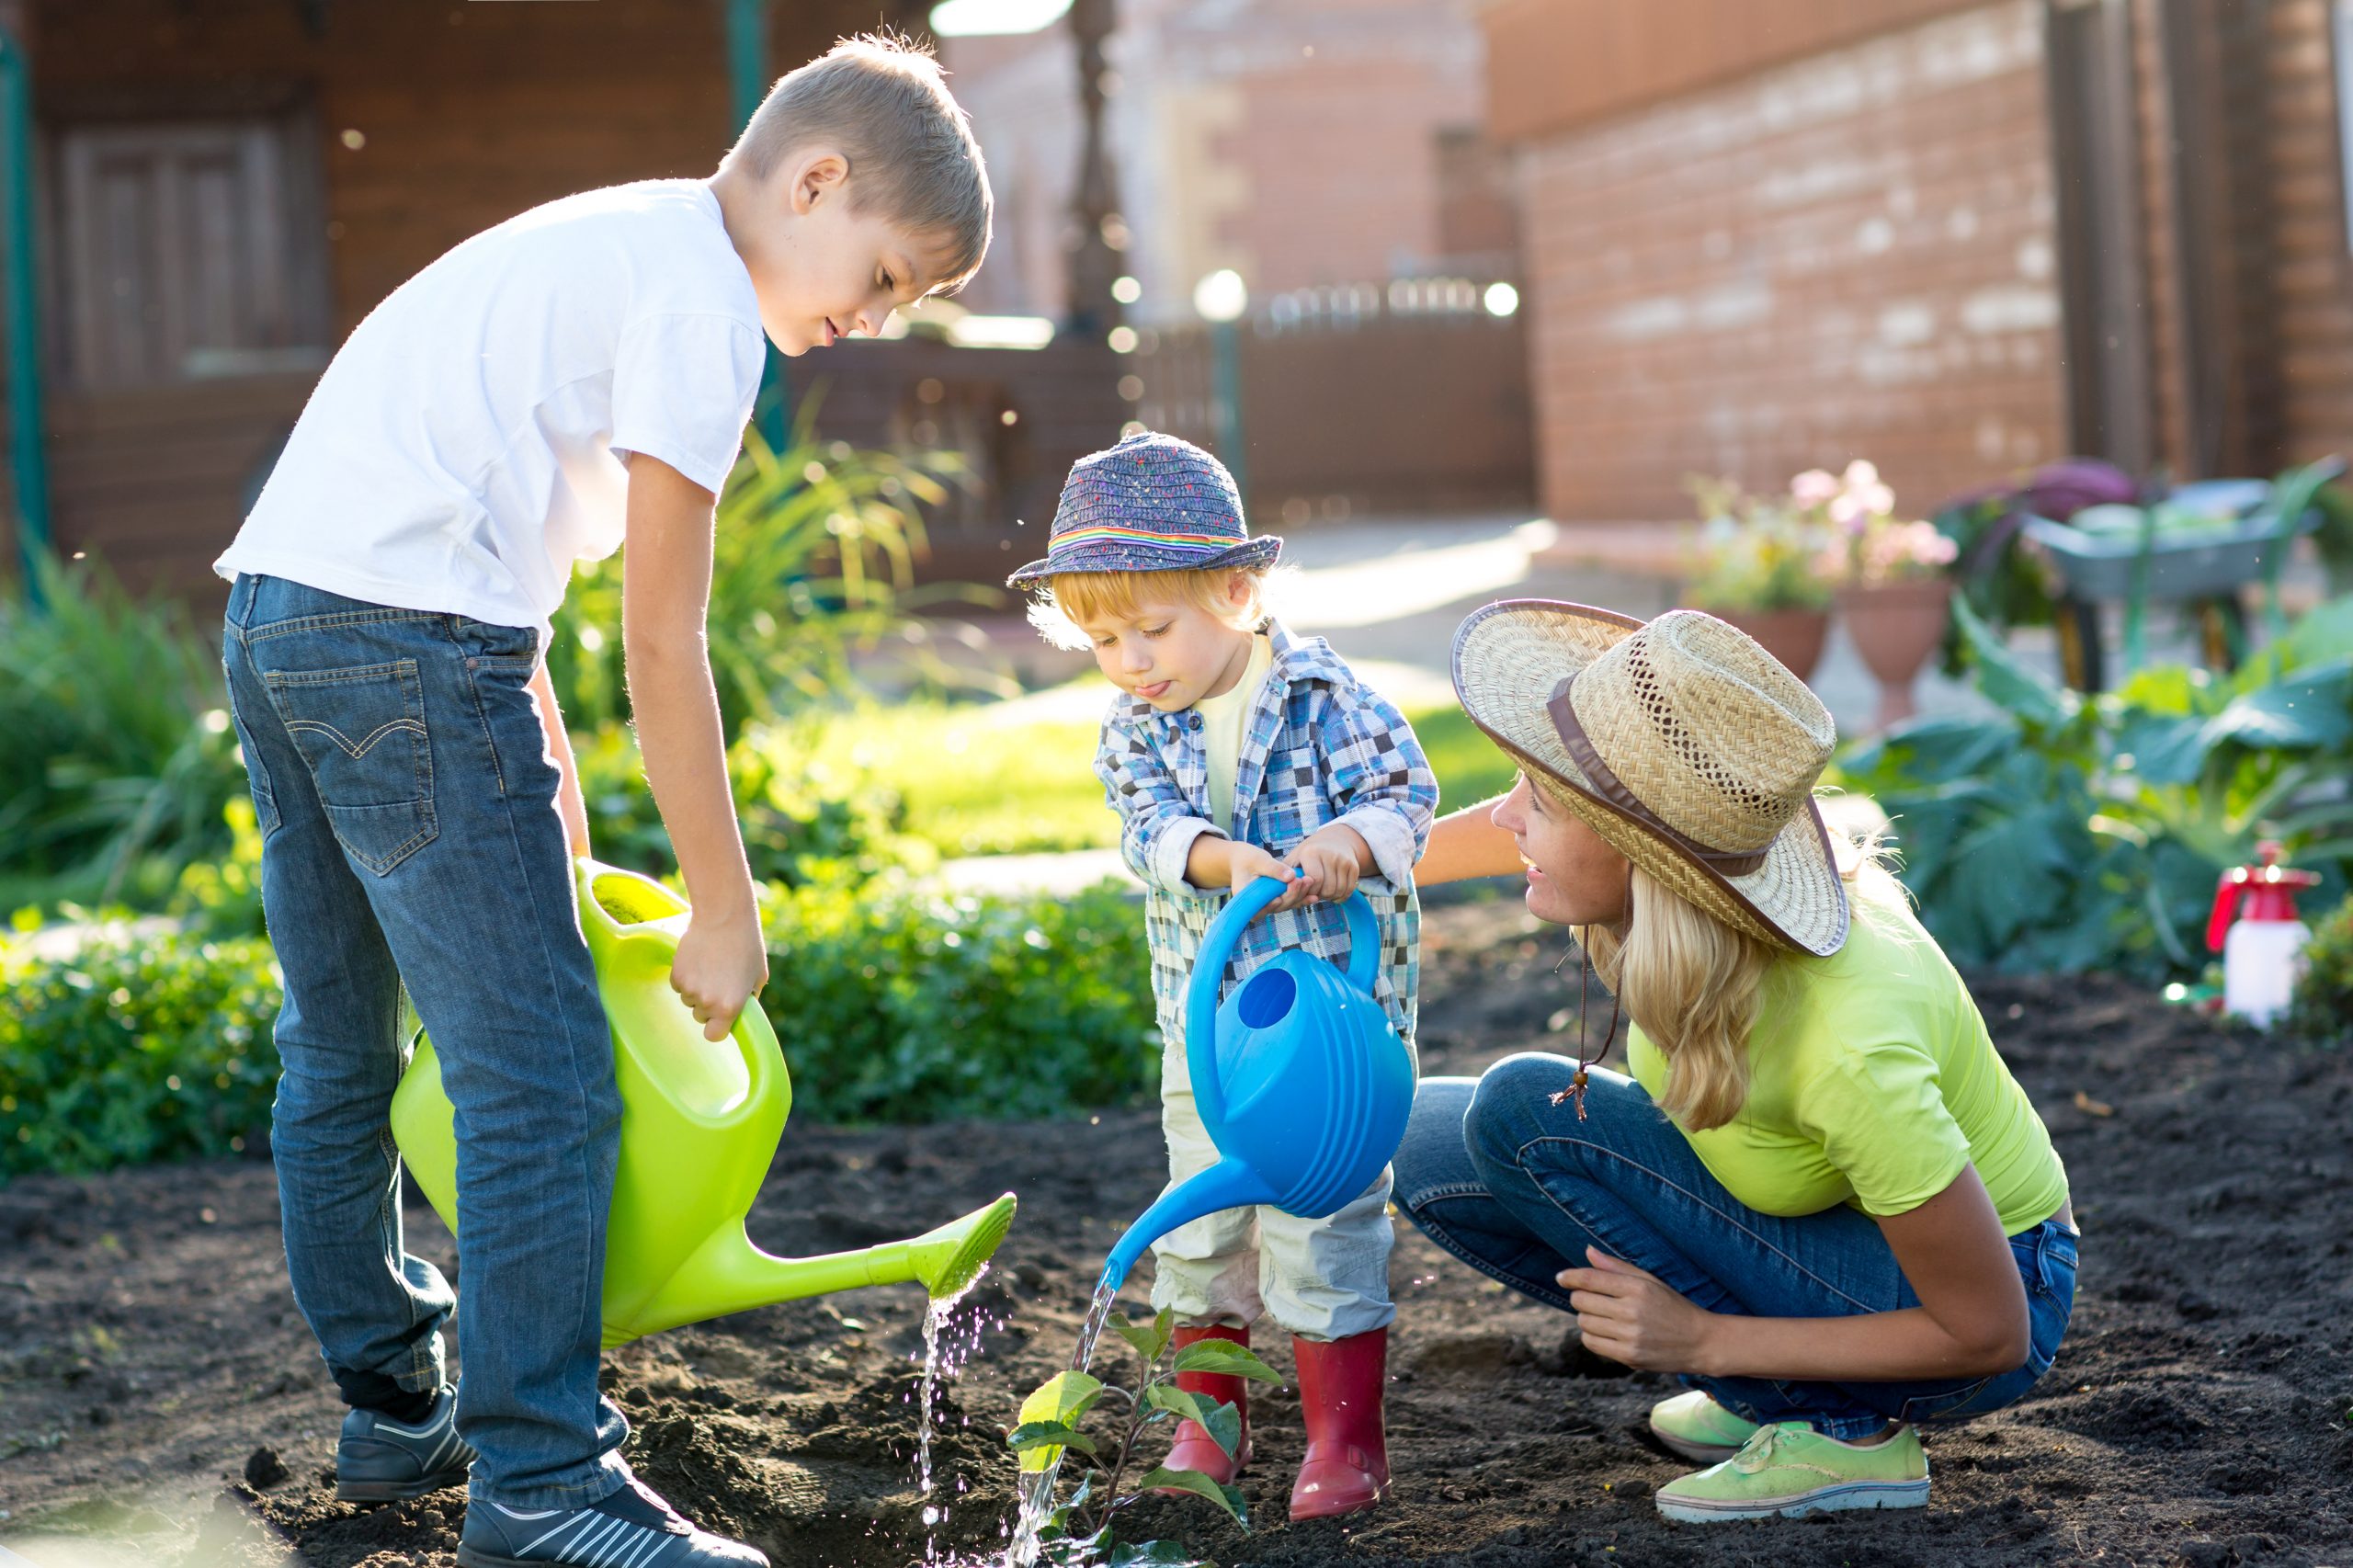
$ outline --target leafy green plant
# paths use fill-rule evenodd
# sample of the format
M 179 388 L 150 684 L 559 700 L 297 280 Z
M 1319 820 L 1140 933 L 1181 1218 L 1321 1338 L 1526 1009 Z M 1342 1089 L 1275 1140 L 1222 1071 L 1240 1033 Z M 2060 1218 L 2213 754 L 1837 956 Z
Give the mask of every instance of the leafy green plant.
M 1159 1050 L 1141 913 L 1129 892 L 1112 881 L 1065 899 L 943 894 L 889 878 L 862 882 L 844 875 L 792 889 L 771 885 L 762 907 L 772 975 L 762 1000 L 793 1071 L 798 1108 L 823 1120 L 908 1122 L 961 1118 L 1000 1119 L 1061 1116 L 1134 1099 L 1155 1084 Z
M 0 597 L 0 907 L 67 900 L 100 903 L 129 898 L 151 905 L 167 892 L 182 866 L 227 846 L 222 806 L 247 788 L 228 713 L 217 645 L 198 635 L 184 609 L 170 601 L 135 599 L 97 562 L 61 562 L 47 557 L 35 563 L 44 596 L 39 608 L 17 586 Z
M 2281 837 L 2295 861 L 2340 883 L 2353 862 L 2353 803 L 2344 782 L 2353 768 L 2353 598 L 2325 605 L 2230 676 L 2170 665 L 2143 671 L 2114 696 L 2087 700 L 2022 665 L 1961 600 L 1954 606 L 1993 715 L 1929 718 L 1849 748 L 1838 760 L 1836 782 L 1871 794 L 1896 822 L 1905 881 L 1931 930 L 1959 963 L 2025 971 L 2117 970 L 2154 977 L 2195 973 L 2205 960 L 2196 942 L 2220 872 L 2251 860 L 2257 838 Z
M 994 594 L 966 585 L 915 587 L 912 569 L 926 547 L 920 508 L 942 503 L 963 472 L 957 453 L 924 452 L 907 456 L 817 441 L 813 432 L 813 405 L 804 403 L 789 446 L 779 451 L 765 441 L 756 423 L 718 504 L 708 615 L 709 653 L 726 737 L 731 744 L 752 724 L 855 688 L 853 656 L 890 645 L 921 675 L 946 686 L 980 678 L 927 653 L 927 634 L 915 612 Z M 623 655 L 621 556 L 576 570 L 548 650 L 548 666 L 568 724 L 592 733 L 630 716 Z
M 0 944 L 0 1180 L 39 1170 L 83 1175 L 129 1164 L 239 1152 L 267 1125 L 279 1067 L 270 1035 L 282 985 L 267 944 L 257 940 L 204 941 L 176 934 L 114 930 L 91 933 L 69 958 L 44 957 L 26 932 Z
M 1181 1418 L 1197 1421 L 1230 1457 L 1240 1442 L 1243 1417 L 1232 1403 L 1205 1398 L 1176 1387 L 1176 1373 L 1202 1372 L 1275 1383 L 1278 1376 L 1245 1347 L 1222 1339 L 1200 1340 L 1171 1355 L 1174 1313 L 1165 1309 L 1147 1324 L 1111 1319 L 1109 1325 L 1132 1347 L 1141 1364 L 1134 1387 L 1123 1389 L 1080 1370 L 1064 1370 L 1032 1392 L 1021 1407 L 1021 1420 L 1006 1437 L 1007 1446 L 1023 1458 L 1025 1473 L 1040 1473 L 1059 1458 L 1066 1466 L 1074 1456 L 1082 1471 L 1075 1488 L 1044 1513 L 1040 1533 L 1043 1560 L 1058 1563 L 1188 1562 L 1164 1542 L 1117 1544 L 1109 1538 L 1117 1514 L 1149 1492 L 1163 1490 L 1200 1495 L 1248 1528 L 1242 1493 L 1197 1471 L 1152 1467 L 1128 1485 L 1139 1440 L 1156 1426 Z M 1094 1421 L 1095 1432 L 1086 1431 L 1087 1416 L 1099 1411 L 1110 1416 Z
M 2320 921 L 2304 953 L 2308 968 L 2297 984 L 2286 1021 L 2289 1030 L 2316 1040 L 2334 1042 L 2353 1038 L 2353 898 L 2348 898 Z

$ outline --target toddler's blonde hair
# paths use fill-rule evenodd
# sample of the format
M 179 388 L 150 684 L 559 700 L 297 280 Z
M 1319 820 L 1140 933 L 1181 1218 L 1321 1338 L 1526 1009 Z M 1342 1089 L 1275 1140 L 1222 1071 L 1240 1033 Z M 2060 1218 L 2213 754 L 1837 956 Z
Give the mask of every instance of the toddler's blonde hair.
M 1091 647 L 1091 641 L 1079 623 L 1093 619 L 1128 619 L 1135 617 L 1145 599 L 1172 602 L 1200 609 L 1236 631 L 1255 630 L 1267 617 L 1271 568 L 1256 567 L 1144 572 L 1077 572 L 1058 574 L 1047 580 L 1029 608 L 1031 624 L 1054 646 L 1077 652 Z M 1236 577 L 1246 581 L 1249 592 L 1237 604 L 1228 591 Z

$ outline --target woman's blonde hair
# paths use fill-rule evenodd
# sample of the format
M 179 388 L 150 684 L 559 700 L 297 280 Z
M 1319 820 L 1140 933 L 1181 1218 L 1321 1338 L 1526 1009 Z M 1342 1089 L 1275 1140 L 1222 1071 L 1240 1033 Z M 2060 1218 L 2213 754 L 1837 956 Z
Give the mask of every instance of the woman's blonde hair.
M 1269 614 L 1267 605 L 1270 568 L 1257 567 L 1142 572 L 1077 572 L 1059 574 L 1046 580 L 1045 590 L 1032 600 L 1029 619 L 1047 641 L 1061 649 L 1086 650 L 1091 643 L 1080 623 L 1096 619 L 1125 620 L 1135 617 L 1146 597 L 1157 601 L 1172 601 L 1202 610 L 1236 631 L 1254 630 Z M 1237 577 L 1247 582 L 1247 593 L 1239 602 L 1233 598 L 1229 587 Z
M 1777 948 L 1703 912 L 1633 865 L 1629 881 L 1631 919 L 1622 932 L 1599 925 L 1575 928 L 1578 940 L 1605 984 L 1668 1062 L 1668 1077 L 1658 1105 L 1682 1128 L 1694 1132 L 1722 1126 L 1737 1116 L 1747 1097 L 1751 1074 L 1750 1040 L 1773 980 L 1790 965 L 1821 960 Z M 1904 891 L 1882 864 L 1886 852 L 1877 840 L 1858 841 L 1835 833 L 1831 841 L 1857 916 L 1881 925 Z

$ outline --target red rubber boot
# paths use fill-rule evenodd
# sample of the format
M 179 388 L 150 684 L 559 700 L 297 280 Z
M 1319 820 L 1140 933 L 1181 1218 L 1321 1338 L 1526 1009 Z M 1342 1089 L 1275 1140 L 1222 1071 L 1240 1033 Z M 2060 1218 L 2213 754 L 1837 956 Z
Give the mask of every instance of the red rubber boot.
M 1233 1405 L 1243 1419 L 1242 1436 L 1230 1458 L 1202 1426 L 1188 1419 L 1180 1421 L 1165 1464 L 1169 1469 L 1198 1471 L 1220 1484 L 1230 1484 L 1248 1463 L 1251 1454 L 1247 1416 L 1247 1380 L 1238 1376 L 1181 1371 L 1175 1380 L 1179 1390 Z M 1177 1350 L 1203 1339 L 1222 1339 L 1248 1347 L 1250 1329 L 1211 1325 L 1176 1328 L 1173 1344 Z
M 1306 1456 L 1291 1495 L 1289 1517 L 1294 1521 L 1336 1517 L 1368 1509 L 1387 1495 L 1390 1484 L 1383 1421 L 1386 1328 L 1329 1342 L 1293 1338 L 1300 1394 L 1308 1439 Z

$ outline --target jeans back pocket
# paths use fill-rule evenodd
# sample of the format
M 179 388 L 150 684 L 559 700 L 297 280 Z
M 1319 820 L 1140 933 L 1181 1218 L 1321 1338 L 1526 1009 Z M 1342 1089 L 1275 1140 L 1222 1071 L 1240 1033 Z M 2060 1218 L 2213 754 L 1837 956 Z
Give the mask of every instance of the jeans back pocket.
M 340 669 L 265 671 L 264 677 L 289 736 L 303 756 L 337 842 L 354 860 L 381 877 L 436 836 L 432 756 L 417 662 L 403 660 Z

